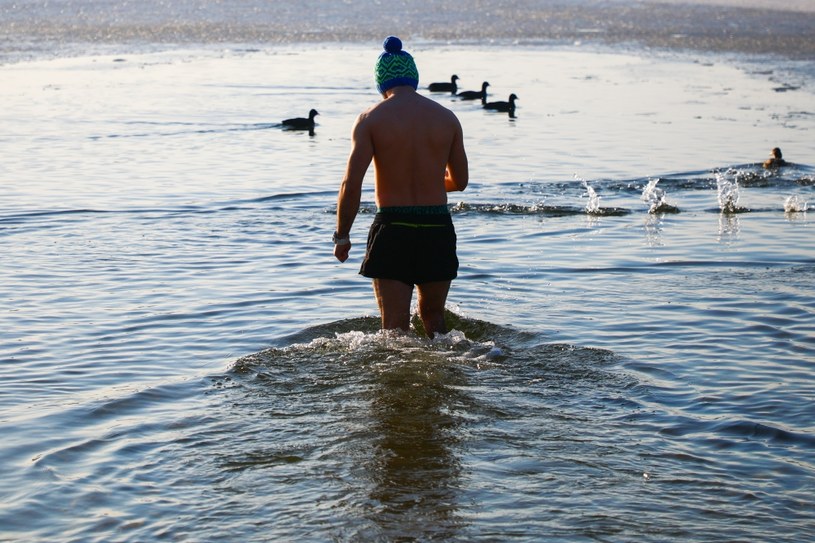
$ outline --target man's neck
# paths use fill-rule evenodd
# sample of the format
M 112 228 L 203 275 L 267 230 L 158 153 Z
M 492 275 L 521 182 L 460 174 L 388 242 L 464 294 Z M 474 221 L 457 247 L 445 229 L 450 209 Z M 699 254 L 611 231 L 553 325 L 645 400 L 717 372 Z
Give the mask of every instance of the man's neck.
M 384 94 L 384 98 L 387 99 L 394 97 L 412 94 L 416 92 L 412 86 L 408 85 L 400 85 L 387 90 Z

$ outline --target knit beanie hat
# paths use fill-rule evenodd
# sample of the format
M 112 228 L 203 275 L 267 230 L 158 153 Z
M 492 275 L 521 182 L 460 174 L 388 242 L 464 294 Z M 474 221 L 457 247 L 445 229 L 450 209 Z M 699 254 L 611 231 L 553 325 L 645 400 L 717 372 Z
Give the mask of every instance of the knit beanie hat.
M 408 53 L 402 50 L 402 43 L 400 39 L 394 36 L 390 36 L 383 42 L 384 52 L 380 54 L 375 67 L 375 76 L 378 92 L 383 93 L 394 86 L 409 85 L 416 89 L 418 85 L 418 72 L 412 56 Z

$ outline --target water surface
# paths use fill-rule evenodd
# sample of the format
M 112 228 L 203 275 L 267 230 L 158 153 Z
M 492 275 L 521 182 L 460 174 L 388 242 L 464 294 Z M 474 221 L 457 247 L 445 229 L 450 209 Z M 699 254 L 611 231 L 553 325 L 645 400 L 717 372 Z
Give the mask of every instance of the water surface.
M 471 186 L 449 201 L 460 240 L 461 271 L 449 299 L 452 334 L 437 341 L 381 336 L 369 282 L 356 274 L 374 201 L 368 184 L 349 262 L 340 266 L 331 255 L 336 195 L 356 114 L 377 99 L 370 83 L 378 44 L 179 49 L 73 57 L 3 65 L 0 180 L 0 419 L 4 476 L 0 483 L 0 540 L 29 541 L 239 540 L 802 541 L 815 537 L 811 495 L 815 487 L 813 363 L 815 359 L 815 255 L 812 250 L 813 116 L 811 61 L 755 62 L 750 58 L 575 47 L 424 44 L 413 47 L 424 84 L 458 74 L 467 89 L 488 80 L 495 98 L 514 92 L 521 98 L 515 120 L 441 94 L 432 96 L 461 117 L 471 164 Z M 306 114 L 312 106 L 320 112 L 315 133 L 282 131 L 280 119 Z M 778 144 L 793 166 L 768 172 L 758 164 Z

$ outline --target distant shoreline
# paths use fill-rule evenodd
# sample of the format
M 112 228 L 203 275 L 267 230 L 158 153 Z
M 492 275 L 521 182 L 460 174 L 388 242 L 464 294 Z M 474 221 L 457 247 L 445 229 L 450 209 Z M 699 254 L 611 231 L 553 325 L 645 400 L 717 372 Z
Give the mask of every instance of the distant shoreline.
M 385 34 L 395 33 L 410 40 L 452 43 L 462 42 L 575 43 L 606 45 L 630 44 L 648 48 L 768 55 L 778 55 L 795 60 L 815 59 L 815 41 L 811 35 L 815 24 L 815 6 L 796 0 L 782 9 L 765 0 L 697 0 L 684 3 L 674 0 L 622 1 L 618 0 L 544 1 L 520 0 L 507 10 L 499 0 L 483 0 L 479 10 L 435 0 L 423 1 L 421 9 L 404 7 L 400 10 L 371 0 L 351 3 L 324 2 L 317 13 L 304 14 L 298 0 L 280 0 L 276 2 L 211 3 L 204 0 L 184 0 L 167 5 L 159 0 L 146 0 L 137 4 L 123 0 L 112 0 L 98 6 L 100 0 L 81 0 L 55 5 L 42 0 L 25 5 L 0 1 L 0 62 L 94 53 L 103 48 L 159 46 L 163 48 L 207 44 L 357 43 L 381 40 Z
M 806 12 L 815 13 L 815 4 L 810 0 L 785 0 L 782 4 L 777 0 L 643 0 L 647 3 L 660 3 L 678 5 L 698 5 L 761 9 L 800 12 Z

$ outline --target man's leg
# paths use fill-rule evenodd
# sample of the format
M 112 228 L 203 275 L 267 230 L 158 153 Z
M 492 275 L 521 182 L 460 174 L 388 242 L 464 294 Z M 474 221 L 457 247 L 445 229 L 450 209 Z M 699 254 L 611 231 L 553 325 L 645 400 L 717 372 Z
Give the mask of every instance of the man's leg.
M 446 334 L 447 330 L 444 318 L 444 310 L 451 281 L 441 281 L 437 282 L 430 282 L 417 285 L 418 295 L 419 315 L 423 323 L 426 332 L 431 339 L 436 333 Z
M 381 329 L 401 329 L 407 332 L 410 328 L 410 310 L 413 286 L 397 280 L 387 279 L 373 279 L 373 285 L 381 316 Z

